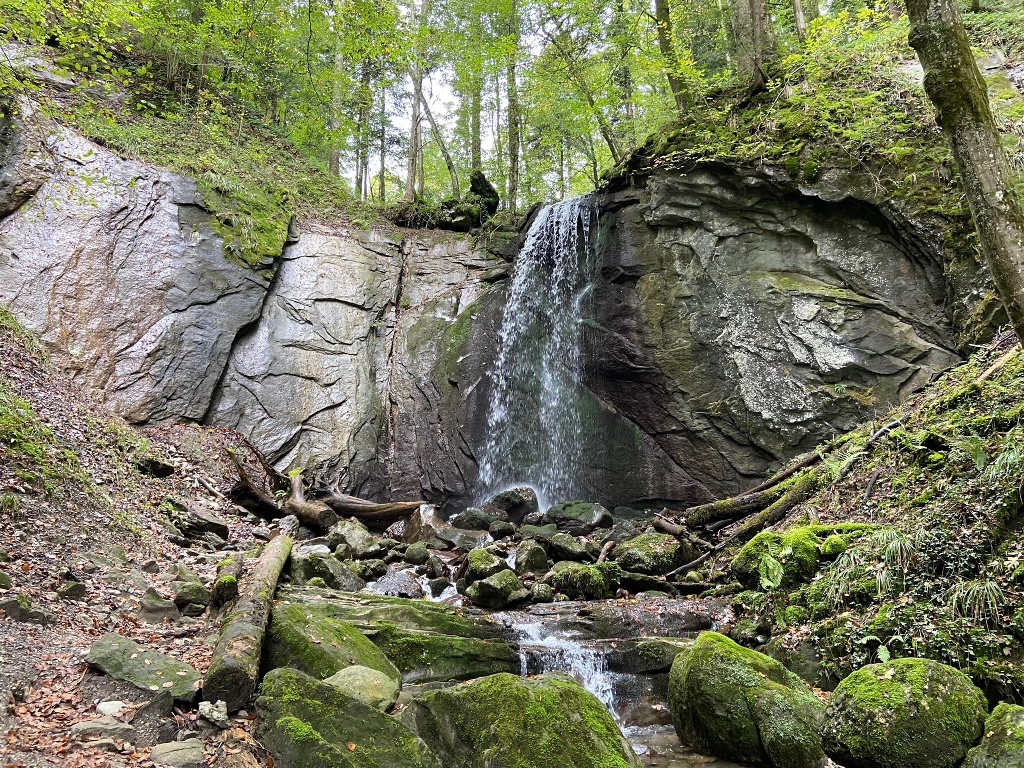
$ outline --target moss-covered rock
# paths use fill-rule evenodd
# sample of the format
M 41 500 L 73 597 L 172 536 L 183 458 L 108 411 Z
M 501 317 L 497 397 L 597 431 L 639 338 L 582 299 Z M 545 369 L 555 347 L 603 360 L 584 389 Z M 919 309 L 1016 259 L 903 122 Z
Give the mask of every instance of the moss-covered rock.
M 611 528 L 613 521 L 611 514 L 603 505 L 582 501 L 573 501 L 555 504 L 545 512 L 543 520 L 545 524 L 555 524 L 557 529 L 573 536 L 584 536 L 598 528 Z
M 612 559 L 627 571 L 649 575 L 664 575 L 697 557 L 695 550 L 688 544 L 671 535 L 656 533 L 645 533 L 620 543 L 613 551 Z
M 290 571 L 292 582 L 297 585 L 302 585 L 314 578 L 320 578 L 328 587 L 348 591 L 357 591 L 365 586 L 363 579 L 348 568 L 332 554 L 328 544 L 311 544 L 303 543 L 294 548 L 290 558 L 291 567 Z
M 622 569 L 616 563 L 584 564 L 562 562 L 555 565 L 549 581 L 556 591 L 575 599 L 604 599 L 612 596 L 618 587 Z
M 413 701 L 402 715 L 402 721 L 420 736 L 445 765 L 468 768 L 638 768 L 641 764 L 604 706 L 571 677 L 550 673 L 528 680 L 512 674 L 499 674 L 441 690 L 427 692 Z
M 787 586 L 810 579 L 817 572 L 820 540 L 812 528 L 804 526 L 792 529 L 783 533 L 771 531 L 763 531 L 748 542 L 740 551 L 732 562 L 731 569 L 733 574 L 741 584 L 749 589 L 757 588 L 761 581 L 761 564 L 769 555 L 781 564 L 783 571 L 781 586 Z
M 489 639 L 457 636 L 403 629 L 390 622 L 383 622 L 371 627 L 373 641 L 395 665 L 406 682 L 422 683 L 469 679 L 501 672 L 518 672 L 520 668 L 519 653 L 503 638 Z
M 980 738 L 988 708 L 984 695 L 963 672 L 927 659 L 905 658 L 881 664 L 868 665 L 852 673 L 839 684 L 828 707 L 822 740 L 826 753 L 838 763 L 854 768 L 945 768 L 961 763 L 969 748 Z
M 555 533 L 547 542 L 548 550 L 554 560 L 589 562 L 593 562 L 596 558 L 589 553 L 580 539 L 565 533 Z
M 466 581 L 470 583 L 490 577 L 508 568 L 505 561 L 486 549 L 481 548 L 469 551 L 466 575 Z
M 127 682 L 149 693 L 169 690 L 175 699 L 193 704 L 199 699 L 201 675 L 189 665 L 141 645 L 112 631 L 104 635 L 93 644 L 86 658 L 87 663 L 99 669 L 115 679 Z
M 340 689 L 349 695 L 378 710 L 385 711 L 391 707 L 397 699 L 401 688 L 401 683 L 376 670 L 360 665 L 354 665 L 343 669 L 323 681 Z
M 416 542 L 408 546 L 403 556 L 404 561 L 413 565 L 422 565 L 427 563 L 430 557 L 428 548 L 425 542 Z
M 969 750 L 963 768 L 1018 768 L 1024 765 L 1024 707 L 1000 702 L 986 722 L 984 728 L 984 736 L 980 745 Z
M 828 560 L 834 560 L 845 552 L 847 548 L 847 540 L 842 536 L 837 534 L 833 534 L 826 537 L 820 547 L 820 554 L 823 559 Z
M 337 620 L 300 604 L 277 603 L 272 610 L 264 656 L 267 668 L 290 667 L 299 670 L 317 679 L 324 679 L 352 665 L 361 665 L 378 671 L 395 680 L 402 677 L 395 665 L 391 663 L 383 652 L 368 639 L 351 623 Z
M 339 688 L 317 680 L 294 669 L 274 669 L 265 676 L 255 705 L 260 716 L 257 734 L 278 768 L 419 768 L 439 768 L 439 763 L 420 739 L 397 720 L 360 701 Z
M 516 551 L 514 562 L 514 569 L 517 574 L 545 574 L 552 565 L 544 548 L 534 540 L 527 540 L 522 542 Z
M 468 598 L 476 605 L 487 608 L 500 609 L 507 607 L 510 603 L 514 595 L 524 589 L 523 584 L 512 570 L 508 569 L 503 562 L 503 569 L 493 575 L 475 582 L 469 586 L 465 593 Z
M 717 756 L 754 765 L 778 768 L 818 768 L 824 759 L 819 733 L 824 707 L 803 683 L 780 663 L 764 655 L 742 647 L 717 632 L 705 632 L 698 637 L 693 647 L 678 654 L 672 666 L 669 683 L 669 705 L 676 731 L 683 743 Z

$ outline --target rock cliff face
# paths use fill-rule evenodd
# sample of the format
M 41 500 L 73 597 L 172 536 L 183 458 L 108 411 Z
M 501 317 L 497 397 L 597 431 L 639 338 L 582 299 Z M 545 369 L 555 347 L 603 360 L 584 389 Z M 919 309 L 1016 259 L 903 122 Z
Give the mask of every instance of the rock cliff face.
M 56 360 L 136 423 L 186 419 L 237 427 L 281 465 L 302 466 L 350 492 L 373 498 L 425 498 L 457 505 L 475 498 L 494 356 L 505 303 L 509 257 L 452 234 L 306 231 L 263 276 L 228 258 L 191 180 L 125 160 L 60 128 L 14 130 L 0 125 L 0 300 L 47 342 Z M 707 168 L 686 173 L 665 171 L 603 196 L 595 318 L 587 319 L 586 468 L 588 496 L 609 504 L 692 503 L 737 490 L 795 453 L 895 403 L 957 360 L 948 267 L 922 230 L 895 224 L 883 205 L 796 188 L 766 174 Z

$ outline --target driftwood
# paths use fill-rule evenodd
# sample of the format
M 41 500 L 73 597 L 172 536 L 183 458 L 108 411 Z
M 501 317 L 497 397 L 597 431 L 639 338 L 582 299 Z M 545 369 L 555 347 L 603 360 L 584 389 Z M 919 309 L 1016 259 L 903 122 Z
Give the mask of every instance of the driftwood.
M 606 561 L 611 551 L 616 546 L 616 542 L 613 539 L 604 544 L 597 559 L 597 563 L 602 563 Z
M 230 713 L 248 705 L 255 691 L 258 678 L 261 652 L 274 593 L 282 570 L 291 552 L 292 540 L 289 536 L 279 535 L 270 541 L 259 558 L 243 593 L 236 606 L 223 623 L 218 643 L 204 679 L 204 699 L 214 702 L 224 700 Z
M 219 608 L 234 600 L 239 594 L 238 584 L 241 577 L 245 559 L 244 554 L 239 554 L 228 557 L 217 566 L 217 576 L 213 584 L 211 602 L 214 608 Z
M 239 487 L 251 501 L 249 505 L 253 511 L 271 519 L 286 515 L 294 515 L 302 525 L 324 532 L 337 522 L 339 514 L 354 517 L 365 522 L 386 525 L 409 515 L 421 506 L 422 501 L 409 501 L 389 503 L 378 503 L 339 493 L 335 491 L 318 498 L 308 499 L 305 486 L 301 473 L 295 470 L 286 477 L 275 469 L 252 443 L 245 439 L 244 444 L 257 458 L 265 474 L 268 490 L 250 476 L 237 454 L 237 450 L 225 449 L 239 476 L 236 492 Z

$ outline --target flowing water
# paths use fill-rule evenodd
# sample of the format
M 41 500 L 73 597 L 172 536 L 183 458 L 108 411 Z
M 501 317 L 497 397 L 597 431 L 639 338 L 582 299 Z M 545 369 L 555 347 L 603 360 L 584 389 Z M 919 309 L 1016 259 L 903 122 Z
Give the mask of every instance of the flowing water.
M 492 376 L 492 396 L 487 415 L 487 439 L 479 465 L 483 496 L 516 485 L 532 485 L 543 504 L 579 498 L 584 479 L 580 476 L 584 448 L 582 415 L 583 334 L 596 264 L 596 250 L 592 231 L 598 216 L 593 198 L 585 196 L 548 205 L 537 214 L 516 261 L 498 341 L 498 353 Z

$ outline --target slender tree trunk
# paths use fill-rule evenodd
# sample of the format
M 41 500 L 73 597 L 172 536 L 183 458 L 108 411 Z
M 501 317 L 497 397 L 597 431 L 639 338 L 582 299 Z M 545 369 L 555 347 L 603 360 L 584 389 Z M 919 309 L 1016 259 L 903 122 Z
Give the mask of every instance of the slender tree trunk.
M 413 91 L 412 107 L 410 117 L 410 127 L 406 184 L 404 196 L 405 201 L 412 202 L 416 196 L 418 173 L 418 162 L 421 154 L 420 139 L 420 113 L 422 82 L 422 73 L 418 64 L 410 69 Z
M 517 60 L 520 36 L 519 29 L 520 25 L 519 12 L 517 0 L 511 0 L 509 25 L 510 37 L 510 49 L 506 72 L 506 85 L 508 104 L 507 115 L 509 172 L 507 190 L 508 209 L 514 217 L 517 211 L 517 202 L 519 182 L 520 142 L 520 109 L 517 78 Z
M 482 99 L 483 83 L 482 79 L 474 75 L 470 100 L 469 128 L 470 130 L 471 170 L 480 170 L 482 163 L 481 115 L 482 109 Z
M 731 4 L 733 35 L 735 50 L 736 73 L 740 81 L 755 86 L 764 82 L 765 76 L 763 68 L 766 56 L 771 47 L 771 39 L 766 10 L 765 0 L 732 0 Z
M 452 188 L 452 197 L 458 199 L 460 196 L 460 190 L 456 166 L 448 149 L 438 125 L 435 120 L 425 98 L 421 95 L 423 112 L 431 128 L 432 134 L 444 159 L 449 172 Z
M 341 75 L 344 70 L 344 57 L 340 51 L 336 51 L 334 55 L 334 73 L 335 77 L 332 87 L 331 112 L 330 126 L 333 131 L 341 130 L 343 95 L 340 81 Z M 337 144 L 330 150 L 329 159 L 329 172 L 335 176 L 341 176 L 340 163 L 341 149 Z M 338 136 L 333 139 L 338 142 Z
M 666 75 L 676 108 L 677 113 L 681 116 L 685 113 L 686 105 L 685 85 L 679 75 L 679 63 L 676 50 L 668 0 L 655 0 L 655 18 L 660 52 L 665 63 L 666 69 Z
M 903 10 L 901 3 L 897 0 L 888 0 L 888 6 L 890 14 L 894 22 L 899 20 L 902 16 Z
M 565 152 L 565 139 L 564 135 L 560 137 L 558 155 L 559 159 L 558 168 L 559 199 L 564 201 L 566 194 Z
M 381 87 L 380 114 L 379 155 L 380 168 L 379 185 L 379 199 L 382 203 L 385 202 L 386 191 L 385 172 L 386 150 L 387 113 L 386 104 L 386 91 Z
M 806 39 L 806 25 L 804 16 L 804 12 L 801 0 L 792 0 L 795 22 L 795 28 L 798 39 L 802 42 Z
M 924 84 L 929 97 L 937 109 L 939 121 L 951 146 L 978 235 L 979 249 L 985 258 L 1012 325 L 1019 338 L 1024 339 L 1024 210 L 1014 188 L 1000 135 L 995 125 L 988 101 L 987 88 L 974 60 L 955 0 L 906 0 L 911 26 L 909 41 L 917 53 L 925 73 Z

